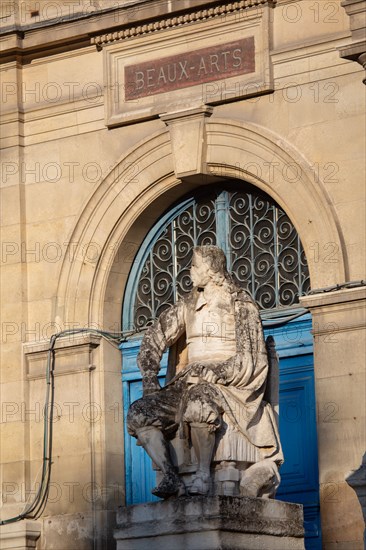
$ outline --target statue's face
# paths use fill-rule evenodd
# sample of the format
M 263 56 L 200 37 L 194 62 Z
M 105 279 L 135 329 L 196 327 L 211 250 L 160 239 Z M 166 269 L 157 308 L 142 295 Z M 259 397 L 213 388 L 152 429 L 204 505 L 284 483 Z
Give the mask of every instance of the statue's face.
M 208 262 L 205 261 L 200 254 L 194 253 L 193 256 L 190 273 L 192 281 L 194 287 L 205 287 L 211 279 L 209 272 L 210 267 Z

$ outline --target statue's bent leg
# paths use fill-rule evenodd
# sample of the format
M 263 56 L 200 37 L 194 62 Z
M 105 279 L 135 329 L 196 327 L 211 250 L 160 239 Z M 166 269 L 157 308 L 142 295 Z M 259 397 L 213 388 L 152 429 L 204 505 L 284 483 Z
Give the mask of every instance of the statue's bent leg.
M 189 494 L 199 494 L 204 495 L 209 492 L 210 484 L 210 469 L 215 443 L 215 432 L 221 424 L 221 412 L 217 397 L 216 392 L 213 386 L 206 384 L 199 384 L 189 388 L 183 420 L 190 424 L 192 444 L 198 460 L 198 469 L 193 479 L 193 483 L 189 490 Z
M 190 494 L 194 495 L 196 494 L 205 495 L 209 492 L 210 484 L 210 468 L 215 442 L 215 433 L 210 430 L 207 424 L 190 423 L 192 444 L 198 460 L 198 469 L 196 473 L 193 477 L 193 483 L 189 490 Z
M 173 387 L 169 387 L 144 397 L 132 403 L 129 409 L 127 417 L 127 423 L 128 433 L 134 437 L 138 438 L 137 432 L 142 428 L 150 427 L 152 426 L 161 430 L 168 436 L 172 434 L 176 431 L 178 425 L 176 420 L 179 398 L 176 391 Z
M 129 433 L 138 439 L 139 442 L 153 461 L 160 469 L 163 473 L 163 478 L 159 486 L 152 490 L 153 494 L 164 499 L 175 494 L 179 496 L 185 493 L 185 488 L 183 483 L 176 473 L 171 461 L 167 442 L 164 433 L 168 434 L 175 431 L 177 426 L 176 421 L 177 398 L 175 388 L 169 388 L 169 391 L 163 390 L 154 394 L 149 395 L 133 403 L 129 410 L 127 418 L 127 424 Z
M 164 437 L 162 431 L 157 428 L 152 426 L 138 429 L 137 432 L 138 439 L 141 444 L 153 461 L 160 469 L 163 473 L 163 478 L 160 484 L 152 490 L 153 494 L 161 498 L 167 498 L 173 495 L 182 496 L 185 492 L 185 486 L 175 471 L 170 458 L 167 442 Z

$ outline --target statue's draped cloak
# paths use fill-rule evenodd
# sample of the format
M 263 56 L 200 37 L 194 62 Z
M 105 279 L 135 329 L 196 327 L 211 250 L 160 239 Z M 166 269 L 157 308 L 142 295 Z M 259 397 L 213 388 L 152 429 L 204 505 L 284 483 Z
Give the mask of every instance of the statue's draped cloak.
M 220 376 L 219 381 L 213 385 L 220 395 L 226 421 L 232 432 L 239 432 L 253 445 L 257 448 L 261 457 L 274 459 L 278 464 L 284 462 L 276 423 L 271 405 L 263 400 L 268 372 L 268 359 L 259 312 L 257 307 L 249 295 L 233 283 L 227 283 L 227 289 L 229 290 L 234 308 L 236 345 L 236 354 L 225 361 L 218 363 L 212 358 L 213 368 Z M 187 311 L 197 303 L 199 289 L 195 288 L 186 298 L 165 310 L 146 332 L 142 342 L 138 359 L 138 365 L 143 375 L 159 372 L 161 358 L 165 350 L 174 344 L 186 330 Z M 174 384 L 176 379 L 189 376 L 190 363 L 168 384 Z M 160 393 L 156 393 L 157 400 Z

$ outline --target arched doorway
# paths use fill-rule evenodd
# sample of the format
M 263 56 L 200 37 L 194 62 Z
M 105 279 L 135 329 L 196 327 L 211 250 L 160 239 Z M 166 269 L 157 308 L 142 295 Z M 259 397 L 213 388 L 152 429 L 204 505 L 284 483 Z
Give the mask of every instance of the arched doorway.
M 283 481 L 277 498 L 304 504 L 307 549 L 320 549 L 318 470 L 312 341 L 310 316 L 299 307 L 298 298 L 310 289 L 308 266 L 300 239 L 291 221 L 286 214 L 269 196 L 243 181 L 227 181 L 217 185 L 198 189 L 171 207 L 152 227 L 136 255 L 128 280 L 124 297 L 122 321 L 124 331 L 141 331 L 165 308 L 190 290 L 189 269 L 193 247 L 198 244 L 216 244 L 225 250 L 229 270 L 243 287 L 248 290 L 259 305 L 266 333 L 274 335 L 280 359 L 280 429 L 286 461 L 281 472 Z M 154 475 L 149 458 L 125 432 L 126 495 L 128 504 L 154 500 L 149 491 L 154 484 Z M 141 377 L 135 363 L 142 335 L 135 335 L 122 345 L 124 406 L 126 413 L 130 403 L 141 396 Z M 164 384 L 165 364 L 163 360 L 160 376 Z
M 299 234 L 306 254 L 313 290 L 328 287 L 340 281 L 351 280 L 345 238 L 338 215 L 330 199 L 323 179 L 314 173 L 312 161 L 283 135 L 257 124 L 215 116 L 205 121 L 205 139 L 200 141 L 198 180 L 179 178 L 175 168 L 185 155 L 185 151 L 172 146 L 172 139 L 168 128 L 160 128 L 138 141 L 133 142 L 130 149 L 124 152 L 104 179 L 92 189 L 76 220 L 60 270 L 57 291 L 52 317 L 57 326 L 96 326 L 112 331 L 120 331 L 122 301 L 133 258 L 130 254 L 131 247 L 141 248 L 143 240 L 155 223 L 171 205 L 186 193 L 197 188 L 197 181 L 208 183 L 217 180 L 217 176 L 248 181 L 272 197 L 290 217 Z M 112 456 L 116 467 L 110 468 L 110 461 L 105 458 L 103 475 L 115 481 L 123 471 L 120 464 L 124 446 L 122 428 L 113 420 L 105 425 L 107 432 L 102 445 L 103 456 Z M 121 400 L 121 384 L 114 381 L 108 385 L 106 379 L 110 370 L 119 378 L 120 351 L 107 348 L 101 352 L 101 365 L 108 365 L 108 373 L 102 373 L 101 382 L 105 385 L 101 389 L 102 401 L 106 407 L 112 402 L 119 404 Z M 313 341 L 317 357 L 325 356 L 328 346 L 324 337 Z M 85 252 L 91 242 L 100 252 L 97 262 L 85 261 Z M 124 381 L 135 360 L 129 358 L 127 349 L 123 352 Z M 326 460 L 328 449 L 327 439 L 321 436 L 319 448 L 321 463 Z M 316 387 L 322 392 L 321 364 L 315 360 Z M 336 261 L 329 262 L 329 242 L 338 251 Z M 300 340 L 298 350 L 306 356 L 306 349 L 312 349 Z M 327 515 L 328 507 L 325 498 L 321 503 Z M 296 178 L 287 172 L 292 166 L 296 172 Z M 323 468 L 321 482 L 327 482 L 326 473 Z M 315 407 L 308 414 L 315 418 Z M 103 394 L 104 387 L 108 387 L 108 396 Z M 131 357 L 135 344 L 131 342 Z M 318 504 L 315 503 L 316 514 L 318 518 Z M 288 335 L 283 343 L 286 350 Z

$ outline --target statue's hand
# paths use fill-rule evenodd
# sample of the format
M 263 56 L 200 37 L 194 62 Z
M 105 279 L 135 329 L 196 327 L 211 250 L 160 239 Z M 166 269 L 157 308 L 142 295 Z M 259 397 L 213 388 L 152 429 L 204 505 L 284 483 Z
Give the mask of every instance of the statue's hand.
M 219 377 L 213 370 L 206 366 L 198 363 L 193 363 L 189 369 L 188 373 L 190 377 L 196 377 L 209 383 L 215 383 L 219 381 Z
M 189 370 L 187 372 L 188 375 L 191 376 L 196 377 L 200 377 L 203 369 L 204 367 L 202 364 L 198 363 L 193 363 L 189 366 Z
M 143 385 L 143 395 L 145 396 L 150 394 L 155 393 L 161 390 L 161 387 L 159 383 L 157 375 L 154 373 L 145 373 L 145 374 L 142 381 Z

